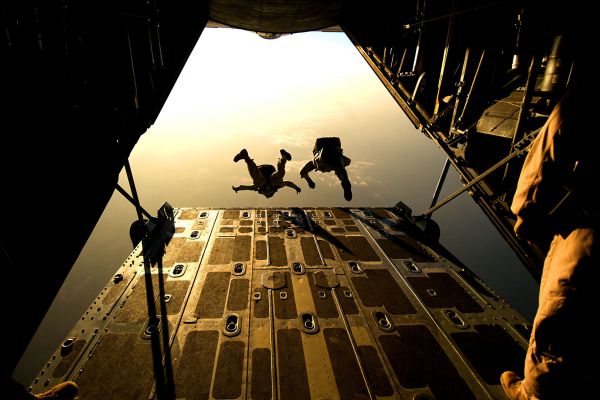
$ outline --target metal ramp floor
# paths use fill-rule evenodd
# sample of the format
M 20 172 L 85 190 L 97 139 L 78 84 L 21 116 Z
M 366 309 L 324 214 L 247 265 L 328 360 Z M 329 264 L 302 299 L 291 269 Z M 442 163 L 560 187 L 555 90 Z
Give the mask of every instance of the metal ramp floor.
M 529 323 L 468 270 L 446 259 L 439 247 L 425 245 L 408 215 L 397 208 L 325 208 L 229 209 L 187 208 L 175 210 L 175 230 L 169 234 L 164 256 L 156 263 L 144 266 L 141 245 L 138 245 L 84 314 L 29 388 L 36 392 L 68 379 L 78 382 L 80 399 L 146 399 L 150 398 L 203 399 L 504 399 L 498 376 L 505 370 L 521 372 L 527 343 Z

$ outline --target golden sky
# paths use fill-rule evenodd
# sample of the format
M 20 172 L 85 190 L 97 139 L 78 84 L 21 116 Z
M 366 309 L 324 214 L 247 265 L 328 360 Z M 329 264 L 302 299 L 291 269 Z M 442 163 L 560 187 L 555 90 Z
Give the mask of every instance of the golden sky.
M 251 32 L 232 29 L 208 28 L 203 33 L 181 74 L 157 121 L 140 140 L 130 159 L 141 196 L 150 209 L 155 209 L 167 198 L 175 206 L 260 206 L 393 205 L 403 196 L 405 202 L 414 203 L 425 194 L 429 197 L 443 161 L 443 154 L 409 123 L 400 109 L 344 33 L 313 32 L 282 36 L 275 40 L 266 40 Z M 339 136 L 346 154 L 353 161 L 348 170 L 355 197 L 350 204 L 344 200 L 339 182 L 333 174 L 312 173 L 318 188 L 311 190 L 299 176 L 299 171 L 312 155 L 313 140 L 322 136 Z M 255 192 L 232 192 L 231 185 L 252 184 L 243 162 L 234 164 L 231 159 L 242 148 L 246 148 L 257 164 L 275 164 L 281 148 L 288 150 L 294 159 L 288 164 L 286 178 L 303 188 L 298 196 L 293 189 L 283 188 L 273 198 L 267 199 Z M 414 169 L 430 169 L 433 164 L 433 180 L 414 180 Z M 411 185 L 411 194 L 404 188 Z

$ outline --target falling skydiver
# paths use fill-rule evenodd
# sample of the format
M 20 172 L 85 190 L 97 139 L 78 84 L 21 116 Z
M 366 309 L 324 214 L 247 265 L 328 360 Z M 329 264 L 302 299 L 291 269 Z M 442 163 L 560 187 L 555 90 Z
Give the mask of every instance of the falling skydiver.
M 280 150 L 281 156 L 278 161 L 277 168 L 270 164 L 256 165 L 253 159 L 250 158 L 246 149 L 242 149 L 234 158 L 234 162 L 244 159 L 247 165 L 249 173 L 253 180 L 253 184 L 249 185 L 231 186 L 236 193 L 240 190 L 254 190 L 268 198 L 272 197 L 279 189 L 285 186 L 295 189 L 298 194 L 302 189 L 292 182 L 283 180 L 285 173 L 285 165 L 287 161 L 291 160 L 291 155 L 283 149 Z
M 306 180 L 310 188 L 314 189 L 316 185 L 313 180 L 309 177 L 309 172 L 314 170 L 324 172 L 334 171 L 341 182 L 342 187 L 344 191 L 344 198 L 349 202 L 352 198 L 351 184 L 349 180 L 346 168 L 351 163 L 351 159 L 345 156 L 341 147 L 341 140 L 337 137 L 325 137 L 321 138 L 317 138 L 313 150 L 313 159 L 308 162 L 300 172 L 300 176 Z

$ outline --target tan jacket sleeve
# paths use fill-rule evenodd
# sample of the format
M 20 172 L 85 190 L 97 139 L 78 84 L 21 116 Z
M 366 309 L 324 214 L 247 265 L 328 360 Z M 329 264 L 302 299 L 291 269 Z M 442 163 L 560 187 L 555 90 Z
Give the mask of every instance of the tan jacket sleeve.
M 512 212 L 518 217 L 514 229 L 518 237 L 529 239 L 553 232 L 557 229 L 553 224 L 551 212 L 566 194 L 565 186 L 569 184 L 570 178 L 575 164 L 574 149 L 575 144 L 574 133 L 569 131 L 564 123 L 564 104 L 565 98 L 555 108 L 533 143 L 523 165 L 511 207 Z

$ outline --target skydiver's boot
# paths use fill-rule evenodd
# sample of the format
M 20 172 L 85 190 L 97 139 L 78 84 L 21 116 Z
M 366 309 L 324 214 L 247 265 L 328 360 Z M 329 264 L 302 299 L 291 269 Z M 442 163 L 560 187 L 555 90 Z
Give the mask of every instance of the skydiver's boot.
M 233 160 L 234 162 L 238 162 L 240 159 L 244 159 L 248 158 L 248 153 L 246 149 L 242 149 L 234 158 Z
M 501 374 L 500 381 L 503 389 L 507 397 L 511 400 L 527 400 L 528 396 L 522 383 L 522 379 L 518 375 L 511 371 L 506 371 Z
M 351 184 L 349 180 L 344 180 L 341 182 L 344 192 L 344 196 L 345 200 L 349 201 L 352 199 L 352 195 Z
M 292 159 L 291 154 L 286 151 L 283 148 L 282 150 L 281 148 L 280 153 L 285 160 L 290 161 Z

